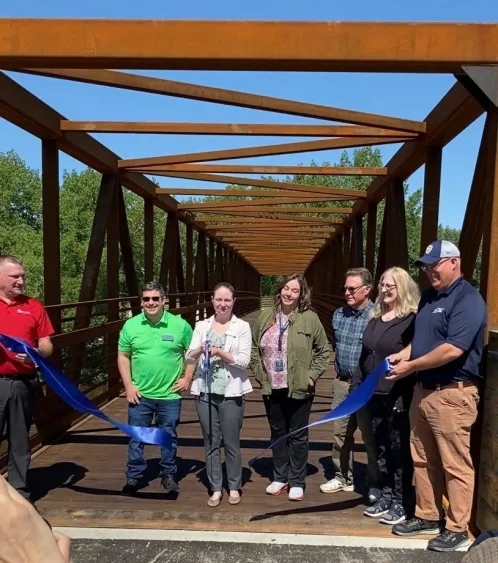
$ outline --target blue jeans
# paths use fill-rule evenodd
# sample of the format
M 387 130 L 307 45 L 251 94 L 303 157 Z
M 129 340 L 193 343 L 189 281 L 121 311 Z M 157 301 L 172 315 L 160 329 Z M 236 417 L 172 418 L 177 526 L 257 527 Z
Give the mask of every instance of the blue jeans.
M 151 427 L 154 415 L 157 427 L 166 429 L 173 436 L 171 449 L 161 448 L 160 474 L 162 478 L 167 475 L 175 476 L 177 470 L 176 462 L 177 440 L 177 434 L 176 429 L 179 422 L 181 409 L 181 399 L 168 400 L 160 399 L 149 399 L 142 397 L 139 404 L 129 404 L 128 415 L 128 424 L 143 427 Z M 127 470 L 126 475 L 127 479 L 141 480 L 144 476 L 147 465 L 143 454 L 144 450 L 144 444 L 131 438 L 129 444 Z

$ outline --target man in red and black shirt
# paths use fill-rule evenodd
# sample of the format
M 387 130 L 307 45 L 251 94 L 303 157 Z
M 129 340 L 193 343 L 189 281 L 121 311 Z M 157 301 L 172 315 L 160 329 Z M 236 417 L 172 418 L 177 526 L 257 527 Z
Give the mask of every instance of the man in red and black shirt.
M 38 383 L 36 368 L 26 354 L 14 354 L 0 344 L 0 442 L 7 422 L 7 437 L 9 442 L 8 459 L 8 481 L 20 494 L 29 499 L 30 493 L 27 481 L 27 476 L 31 455 L 29 440 L 29 432 L 33 416 L 35 395 Z M 54 330 L 45 309 L 38 300 L 26 296 L 22 293 L 25 280 L 25 271 L 20 261 L 13 255 L 0 256 L 0 333 L 22 339 L 37 349 L 42 356 L 47 357 L 53 352 L 53 346 L 50 338 Z

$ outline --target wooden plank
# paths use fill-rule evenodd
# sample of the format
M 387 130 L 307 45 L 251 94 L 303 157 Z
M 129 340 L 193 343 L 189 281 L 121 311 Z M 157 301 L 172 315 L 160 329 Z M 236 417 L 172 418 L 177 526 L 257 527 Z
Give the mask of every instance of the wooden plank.
M 6 68 L 36 67 L 169 69 L 182 70 L 217 70 L 379 72 L 459 72 L 462 65 L 498 64 L 498 55 L 493 47 L 498 43 L 498 25 L 491 23 L 450 23 L 262 21 L 120 20 L 90 19 L 12 19 L 0 20 L 0 34 L 3 38 L 0 50 L 0 64 Z M 38 49 L 41 43 L 44 47 L 43 52 Z
M 268 136 L 319 137 L 364 137 L 368 136 L 377 137 L 399 137 L 399 130 L 372 127 L 354 126 L 320 125 L 255 124 L 247 123 L 192 123 L 158 122 L 90 121 L 76 121 L 62 120 L 60 125 L 61 131 L 97 133 L 162 134 L 185 135 L 250 136 Z M 409 136 L 416 136 L 415 132 Z
M 376 137 L 337 138 L 314 141 L 309 141 L 250 147 L 235 149 L 221 150 L 143 158 L 119 160 L 117 165 L 121 169 L 133 169 L 146 168 L 150 171 L 154 165 L 189 163 L 208 161 L 215 161 L 263 156 L 317 152 L 327 150 L 400 143 L 414 139 L 401 136 L 396 138 Z M 165 175 L 162 171 L 159 175 Z
M 233 106 L 334 121 L 393 129 L 411 133 L 425 133 L 425 123 L 421 122 L 343 109 L 248 93 L 168 80 L 146 76 L 107 70 L 91 70 L 85 65 L 86 70 L 66 69 L 55 70 L 51 69 L 30 69 L 17 67 L 17 71 L 88 83 L 176 97 Z

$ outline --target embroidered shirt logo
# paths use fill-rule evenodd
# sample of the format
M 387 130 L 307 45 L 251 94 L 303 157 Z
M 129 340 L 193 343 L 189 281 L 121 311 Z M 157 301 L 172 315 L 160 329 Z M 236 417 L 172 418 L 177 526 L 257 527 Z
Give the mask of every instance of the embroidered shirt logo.
M 31 312 L 29 311 L 25 311 L 21 309 L 18 308 L 16 312 L 20 314 L 31 315 Z
M 434 309 L 432 313 L 434 314 L 437 313 L 444 313 L 444 308 L 437 308 L 435 309 Z

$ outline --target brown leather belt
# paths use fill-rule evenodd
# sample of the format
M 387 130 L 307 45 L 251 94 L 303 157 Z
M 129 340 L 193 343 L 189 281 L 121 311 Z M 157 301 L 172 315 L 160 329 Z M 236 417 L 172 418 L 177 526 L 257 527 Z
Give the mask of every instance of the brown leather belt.
M 433 386 L 430 386 L 421 382 L 418 383 L 418 385 L 426 390 L 440 390 L 456 388 L 460 389 L 470 387 L 476 387 L 477 383 L 473 380 L 468 380 L 466 381 L 458 381 L 446 384 L 437 384 Z

